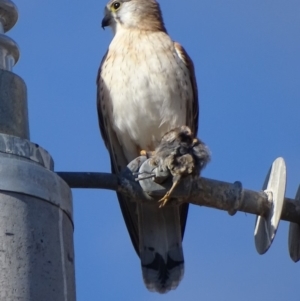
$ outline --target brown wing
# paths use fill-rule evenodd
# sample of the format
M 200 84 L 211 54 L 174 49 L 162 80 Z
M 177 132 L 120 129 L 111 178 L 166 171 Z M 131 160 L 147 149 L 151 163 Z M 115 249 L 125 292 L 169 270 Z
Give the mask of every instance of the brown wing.
M 109 97 L 108 89 L 107 88 L 101 77 L 101 72 L 108 54 L 107 52 L 102 60 L 97 79 L 97 105 L 99 121 L 99 125 L 103 140 L 110 154 L 112 173 L 119 173 L 122 169 L 126 167 L 128 163 L 125 157 L 119 142 L 113 129 L 111 123 L 108 119 L 108 114 L 105 114 L 104 108 L 102 102 L 105 97 Z M 187 104 L 187 124 L 192 130 L 195 135 L 197 134 L 198 126 L 198 96 L 193 63 L 181 45 L 175 42 L 174 45 L 178 55 L 182 60 L 189 70 L 191 83 L 193 90 L 193 101 Z M 129 199 L 120 194 L 117 194 L 124 219 L 133 244 L 136 251 L 139 255 L 138 218 L 136 212 L 136 204 Z M 182 234 L 183 237 L 188 210 L 188 204 L 182 204 L 180 211 L 180 215 Z
M 196 135 L 197 137 L 198 129 L 199 109 L 198 96 L 198 92 L 196 79 L 194 65 L 191 59 L 185 50 L 179 43 L 175 42 L 174 41 L 174 45 L 177 53 L 179 57 L 185 65 L 187 68 L 189 72 L 190 81 L 192 86 L 193 94 L 193 100 L 188 103 L 187 104 L 187 123 L 186 125 L 190 127 L 195 137 Z
M 187 114 L 186 119 L 187 123 L 186 125 L 190 127 L 194 135 L 197 136 L 198 128 L 199 111 L 198 96 L 198 92 L 195 74 L 194 65 L 191 59 L 183 47 L 178 43 L 174 41 L 174 46 L 177 54 L 187 68 L 189 72 L 189 76 L 192 87 L 193 93 L 193 99 L 188 101 L 187 106 Z M 182 236 L 183 238 L 185 228 L 189 205 L 190 204 L 186 203 L 181 205 L 180 213 Z
M 106 60 L 108 53 L 106 53 L 102 60 L 98 73 L 97 80 L 97 106 L 99 125 L 102 137 L 110 155 L 111 165 L 111 169 L 113 173 L 117 174 L 126 167 L 128 163 L 125 157 L 117 137 L 112 127 L 112 123 L 109 119 L 109 116 L 106 111 L 109 108 L 103 104 L 104 99 L 109 102 L 109 95 L 108 90 L 101 76 L 101 72 Z M 126 197 L 119 193 L 117 193 L 118 198 L 122 213 L 135 250 L 139 255 L 138 222 L 136 204 Z

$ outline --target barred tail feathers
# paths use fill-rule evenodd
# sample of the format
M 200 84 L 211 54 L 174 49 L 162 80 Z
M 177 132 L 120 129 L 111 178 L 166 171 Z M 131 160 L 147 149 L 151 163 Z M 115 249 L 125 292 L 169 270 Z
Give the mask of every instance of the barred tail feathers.
M 139 214 L 139 247 L 142 269 L 143 277 L 146 287 L 151 291 L 155 291 L 161 293 L 165 293 L 172 289 L 174 289 L 179 285 L 184 273 L 184 260 L 182 246 L 182 238 L 179 208 L 178 206 L 166 206 L 159 208 L 151 204 L 141 204 L 138 206 Z

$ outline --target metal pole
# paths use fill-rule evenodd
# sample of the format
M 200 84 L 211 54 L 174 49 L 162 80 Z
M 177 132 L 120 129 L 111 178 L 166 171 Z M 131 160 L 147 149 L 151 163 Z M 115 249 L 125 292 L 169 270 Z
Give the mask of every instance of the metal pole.
M 267 215 L 271 207 L 271 205 L 266 194 L 262 191 L 258 192 L 242 188 L 241 182 L 230 183 L 204 178 L 198 178 L 193 181 L 192 185 L 192 189 L 186 189 L 184 183 L 180 184 L 174 192 L 174 197 L 179 198 L 186 196 L 187 191 L 191 191 L 187 200 L 189 203 L 200 206 L 204 206 L 227 211 L 232 215 L 238 211 L 264 216 Z M 124 173 L 119 176 L 107 173 L 87 172 L 56 172 L 70 187 L 75 188 L 103 189 L 126 192 L 131 195 L 138 193 L 142 195 L 143 192 L 139 184 L 128 176 L 128 173 Z M 285 197 L 281 218 L 283 220 L 300 224 L 300 218 L 299 201 Z M 166 193 L 167 189 L 160 189 L 162 190 L 152 191 L 152 195 L 160 198 Z
M 75 301 L 74 249 L 73 244 L 73 231 L 72 198 L 71 191 L 67 184 L 53 172 L 53 161 L 50 155 L 44 149 L 29 141 L 29 128 L 27 106 L 26 86 L 23 80 L 12 72 L 12 68 L 19 58 L 18 44 L 3 34 L 13 27 L 19 15 L 14 4 L 8 0 L 0 0 L 0 300 L 13 301 Z

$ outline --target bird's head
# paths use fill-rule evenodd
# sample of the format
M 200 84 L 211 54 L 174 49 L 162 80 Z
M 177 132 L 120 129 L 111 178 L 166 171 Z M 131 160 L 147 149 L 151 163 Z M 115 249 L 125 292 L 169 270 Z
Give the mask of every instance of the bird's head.
M 165 31 L 165 29 L 159 4 L 154 0 L 110 0 L 106 6 L 104 13 L 104 17 L 102 21 L 102 28 L 110 26 L 115 34 L 120 27 L 124 28 L 157 31 Z

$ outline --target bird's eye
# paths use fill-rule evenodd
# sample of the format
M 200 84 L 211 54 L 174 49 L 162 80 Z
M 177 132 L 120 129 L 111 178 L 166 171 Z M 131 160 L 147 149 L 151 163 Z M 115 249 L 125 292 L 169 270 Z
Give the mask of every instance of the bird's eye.
M 121 3 L 119 2 L 114 2 L 112 6 L 115 11 L 118 10 L 121 5 Z

